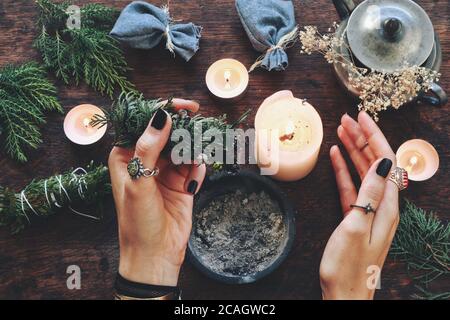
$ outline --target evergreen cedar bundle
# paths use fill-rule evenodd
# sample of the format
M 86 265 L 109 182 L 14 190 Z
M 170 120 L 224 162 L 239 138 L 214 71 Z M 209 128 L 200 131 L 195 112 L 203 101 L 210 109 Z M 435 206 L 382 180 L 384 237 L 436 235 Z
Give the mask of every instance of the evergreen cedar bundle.
M 191 140 L 194 136 L 194 131 L 200 129 L 202 134 L 201 147 L 203 151 L 211 142 L 210 138 L 206 133 L 222 134 L 224 143 L 217 146 L 223 148 L 224 154 L 227 150 L 225 135 L 228 129 L 233 129 L 244 121 L 247 117 L 250 110 L 245 113 L 235 122 L 231 124 L 227 123 L 226 119 L 226 115 L 219 117 L 205 117 L 198 115 L 191 117 L 183 110 L 178 112 L 174 110 L 170 99 L 166 104 L 159 100 L 146 100 L 143 96 L 132 93 L 123 93 L 116 102 L 114 102 L 110 110 L 104 110 L 106 116 L 96 115 L 90 124 L 96 127 L 100 127 L 109 123 L 115 131 L 115 140 L 114 145 L 128 148 L 134 146 L 138 139 L 144 132 L 154 114 L 161 108 L 167 111 L 170 115 L 172 119 L 172 131 L 179 129 L 186 129 L 190 134 Z M 177 143 L 169 140 L 165 148 L 165 152 L 169 154 Z M 194 142 L 193 139 L 191 142 L 191 149 L 192 160 L 199 160 L 195 157 Z
M 55 175 L 46 179 L 34 180 L 21 191 L 17 193 L 8 188 L 0 187 L 0 226 L 8 227 L 14 234 L 22 230 L 36 219 L 46 218 L 64 210 L 69 211 L 82 216 L 91 215 L 98 217 L 102 217 L 102 207 L 106 198 L 110 198 L 111 190 L 108 168 L 100 165 L 95 167 L 92 163 L 85 169 L 71 170 L 60 175 Z

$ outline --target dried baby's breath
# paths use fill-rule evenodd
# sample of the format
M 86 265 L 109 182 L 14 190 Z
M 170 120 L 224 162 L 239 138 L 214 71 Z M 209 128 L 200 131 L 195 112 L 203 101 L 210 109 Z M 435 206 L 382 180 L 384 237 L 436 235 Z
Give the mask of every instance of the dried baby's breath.
M 415 98 L 421 92 L 425 92 L 429 90 L 434 82 L 438 81 L 440 74 L 437 72 L 423 67 L 406 65 L 400 69 L 393 72 L 387 72 L 373 71 L 366 68 L 357 67 L 354 62 L 349 60 L 338 51 L 338 48 L 347 44 L 342 37 L 336 37 L 336 30 L 338 26 L 335 22 L 332 29 L 331 27 L 328 34 L 321 34 L 315 26 L 305 26 L 304 30 L 300 31 L 300 39 L 302 46 L 302 52 L 309 55 L 315 52 L 322 54 L 329 63 L 333 64 L 338 63 L 344 67 L 348 73 L 350 85 L 358 91 L 361 102 L 358 106 L 359 110 L 364 110 L 372 115 L 375 120 L 378 121 L 378 113 L 390 107 L 397 109 L 401 106 Z

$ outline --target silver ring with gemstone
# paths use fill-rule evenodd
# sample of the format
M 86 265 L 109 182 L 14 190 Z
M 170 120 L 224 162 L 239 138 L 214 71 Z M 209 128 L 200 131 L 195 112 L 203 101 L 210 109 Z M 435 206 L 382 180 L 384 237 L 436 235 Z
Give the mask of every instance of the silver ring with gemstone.
M 145 178 L 156 176 L 159 174 L 159 169 L 156 167 L 152 169 L 145 168 L 140 158 L 136 157 L 130 160 L 127 166 L 127 170 L 131 178 L 135 180 L 141 177 L 147 177 Z
M 350 205 L 350 207 L 354 209 L 358 209 L 362 210 L 367 214 L 372 213 L 376 213 L 376 211 L 369 202 L 366 206 L 361 206 L 354 204 Z
M 389 182 L 390 181 L 397 185 L 399 191 L 405 190 L 408 186 L 409 182 L 408 178 L 408 174 L 406 170 L 402 168 L 398 167 L 395 168 L 395 169 L 391 171 L 389 178 Z

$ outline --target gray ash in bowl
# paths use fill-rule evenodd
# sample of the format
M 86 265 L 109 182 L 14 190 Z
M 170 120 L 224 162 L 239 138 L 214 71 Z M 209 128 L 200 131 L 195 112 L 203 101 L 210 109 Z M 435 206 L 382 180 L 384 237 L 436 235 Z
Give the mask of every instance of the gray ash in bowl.
M 282 211 L 278 203 L 270 198 L 265 192 L 246 194 L 240 191 L 223 195 L 214 199 L 205 207 L 194 215 L 194 226 L 192 242 L 196 252 L 202 263 L 216 273 L 235 276 L 245 276 L 254 274 L 265 269 L 275 261 L 281 252 L 286 239 L 286 229 Z

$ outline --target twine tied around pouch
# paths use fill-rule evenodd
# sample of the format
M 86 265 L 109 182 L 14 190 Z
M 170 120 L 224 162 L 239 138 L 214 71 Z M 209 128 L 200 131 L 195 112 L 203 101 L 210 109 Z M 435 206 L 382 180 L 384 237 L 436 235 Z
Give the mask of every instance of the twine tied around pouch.
M 166 43 L 166 48 L 171 52 L 173 56 L 175 56 L 174 45 L 172 41 L 172 39 L 170 35 L 170 23 L 166 28 L 166 32 L 164 34 L 167 40 Z
M 262 64 L 263 61 L 265 57 L 273 51 L 277 49 L 285 50 L 293 46 L 297 40 L 299 36 L 299 28 L 297 25 L 292 31 L 280 38 L 280 39 L 277 44 L 272 46 L 264 53 L 257 58 L 254 64 L 250 67 L 248 71 L 249 73 L 253 71 Z
M 169 7 L 170 1 L 168 1 L 167 5 L 163 5 L 161 9 L 167 14 L 168 20 L 169 21 L 166 27 L 166 29 L 164 33 L 164 35 L 166 38 L 166 49 L 167 49 L 171 52 L 174 57 L 175 55 L 175 50 L 174 52 L 175 47 L 171 37 L 170 28 L 172 21 L 174 21 L 171 17 Z

